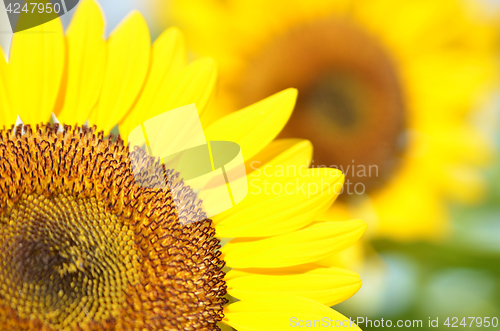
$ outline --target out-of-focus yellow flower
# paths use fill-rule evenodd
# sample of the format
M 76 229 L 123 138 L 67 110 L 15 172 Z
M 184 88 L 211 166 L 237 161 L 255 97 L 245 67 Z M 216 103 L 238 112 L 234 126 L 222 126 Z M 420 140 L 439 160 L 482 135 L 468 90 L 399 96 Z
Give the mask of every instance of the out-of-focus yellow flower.
M 494 29 L 468 15 L 476 4 L 457 0 L 412 0 L 408 1 L 388 0 L 363 1 L 349 0 L 317 1 L 300 0 L 282 1 L 247 0 L 207 1 L 194 0 L 174 0 L 166 12 L 187 31 L 188 41 L 196 53 L 213 56 L 221 68 L 220 95 L 215 108 L 229 112 L 289 86 L 299 88 L 298 105 L 283 135 L 292 135 L 312 140 L 316 150 L 313 166 L 321 165 L 342 167 L 347 179 L 344 196 L 331 212 L 338 220 L 360 215 L 371 224 L 370 231 L 373 235 L 401 240 L 438 239 L 448 232 L 447 200 L 470 204 L 482 198 L 485 185 L 479 169 L 491 160 L 491 147 L 487 137 L 470 124 L 476 108 L 490 88 L 496 71 L 493 55 Z
M 297 90 L 287 89 L 207 125 L 210 112 L 207 107 L 217 77 L 214 60 L 204 58 L 187 65 L 184 38 L 177 28 L 167 29 L 151 46 L 148 25 L 138 12 L 130 14 L 106 41 L 103 37 L 104 18 L 96 0 L 83 0 L 79 6 L 65 36 L 59 18 L 14 36 L 8 63 L 0 57 L 0 245 L 0 330 L 215 330 L 231 326 L 239 330 L 288 330 L 294 322 L 328 317 L 330 321 L 340 321 L 351 330 L 360 330 L 346 318 L 328 307 L 347 299 L 360 289 L 359 274 L 318 262 L 349 247 L 361 237 L 367 225 L 359 220 L 338 222 L 319 219 L 337 197 L 335 187 L 342 186 L 345 177 L 336 169 L 307 169 L 312 153 L 311 142 L 298 139 L 275 139 L 290 117 L 296 100 Z M 247 160 L 252 187 L 245 200 L 211 219 L 207 218 L 202 202 L 188 185 L 140 148 L 130 150 L 122 139 L 105 137 L 117 123 L 124 138 L 135 128 L 155 116 L 177 107 L 196 103 L 207 141 L 236 141 Z M 301 175 L 267 176 L 264 168 L 251 166 L 253 158 L 264 162 L 261 166 L 301 168 Z M 226 306 L 226 297 L 239 299 Z M 314 192 L 302 189 L 315 186 Z M 221 248 L 219 238 L 226 242 Z

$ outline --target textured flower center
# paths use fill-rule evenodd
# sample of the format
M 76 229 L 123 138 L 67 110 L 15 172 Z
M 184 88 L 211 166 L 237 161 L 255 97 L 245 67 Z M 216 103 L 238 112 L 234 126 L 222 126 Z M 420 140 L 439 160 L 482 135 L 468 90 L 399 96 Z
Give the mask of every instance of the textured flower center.
M 211 221 L 205 217 L 195 194 L 157 161 L 138 148 L 130 153 L 119 139 L 104 139 L 102 133 L 96 134 L 95 129 L 66 127 L 60 134 L 55 126 L 46 125 L 33 130 L 28 126 L 24 135 L 8 130 L 0 131 L 0 323 L 1 330 L 171 330 L 214 330 L 221 319 L 226 289 L 217 239 Z M 175 205 L 185 206 L 181 212 Z
M 5 286 L 0 289 L 0 295 L 9 306 L 18 311 L 19 317 L 24 318 L 35 316 L 45 324 L 64 328 L 72 324 L 85 322 L 89 314 L 98 322 L 118 315 L 125 302 L 125 293 L 127 286 L 133 286 L 139 283 L 140 258 L 134 244 L 131 227 L 118 219 L 106 210 L 102 202 L 98 202 L 95 198 L 75 198 L 61 194 L 46 197 L 39 194 L 24 194 L 12 210 L 0 218 L 0 242 L 2 246 L 0 280 Z
M 297 107 L 283 134 L 284 137 L 298 137 L 310 139 L 315 147 L 314 166 L 324 165 L 341 169 L 352 184 L 363 183 L 367 190 L 375 189 L 389 178 L 404 147 L 401 137 L 405 127 L 405 113 L 402 90 L 392 61 L 375 39 L 348 22 L 330 19 L 308 24 L 295 29 L 268 44 L 252 61 L 242 83 L 242 102 L 247 105 L 290 86 L 296 87 L 300 90 Z

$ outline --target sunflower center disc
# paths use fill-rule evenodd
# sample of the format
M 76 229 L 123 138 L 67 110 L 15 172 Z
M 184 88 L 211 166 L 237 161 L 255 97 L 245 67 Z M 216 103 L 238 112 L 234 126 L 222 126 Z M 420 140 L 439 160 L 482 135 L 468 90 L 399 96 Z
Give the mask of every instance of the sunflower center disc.
M 303 137 L 311 140 L 315 148 L 314 166 L 335 167 L 343 171 L 348 181 L 354 185 L 360 183 L 366 191 L 374 190 L 389 179 L 404 148 L 402 138 L 405 127 L 405 114 L 402 89 L 391 59 L 374 39 L 348 22 L 330 19 L 302 26 L 274 40 L 256 56 L 249 66 L 242 84 L 242 102 L 246 105 L 252 103 L 288 87 L 295 87 L 299 89 L 297 106 L 281 137 Z
M 211 220 L 207 219 L 195 194 L 180 181 L 171 186 L 172 171 L 164 168 L 159 160 L 150 157 L 139 147 L 130 152 L 120 139 L 105 139 L 102 132 L 96 133 L 95 128 L 65 127 L 64 132 L 58 132 L 57 125 L 42 125 L 34 129 L 26 125 L 24 131 L 0 130 L 0 266 L 0 330 L 217 330 L 216 322 L 221 322 L 226 288 L 219 244 Z M 177 205 L 186 206 L 185 210 L 176 209 Z
M 47 198 L 42 195 L 32 194 L 23 196 L 10 213 L 0 217 L 0 243 L 2 247 L 0 277 L 0 282 L 5 285 L 0 291 L 0 295 L 8 305 L 18 311 L 19 318 L 28 318 L 34 316 L 43 323 L 55 328 L 64 328 L 73 323 L 81 323 L 86 321 L 89 315 L 96 321 L 102 321 L 118 315 L 119 310 L 125 303 L 125 288 L 139 283 L 137 268 L 139 259 L 137 250 L 133 246 L 129 246 L 133 238 L 127 234 L 129 228 L 110 213 L 106 212 L 102 203 L 97 202 L 95 198 L 77 199 L 58 194 Z

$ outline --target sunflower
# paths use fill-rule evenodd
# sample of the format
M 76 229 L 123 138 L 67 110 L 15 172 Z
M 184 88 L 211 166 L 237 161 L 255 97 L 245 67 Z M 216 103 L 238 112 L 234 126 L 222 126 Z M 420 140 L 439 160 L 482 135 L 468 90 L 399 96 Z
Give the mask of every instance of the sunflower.
M 360 1 L 356 0 L 292 1 L 232 0 L 225 1 L 175 0 L 163 11 L 185 30 L 194 51 L 200 54 L 214 57 L 220 66 L 221 90 L 214 108 L 227 113 L 292 85 L 300 91 L 296 109 L 281 137 L 293 136 L 312 140 L 316 150 L 313 166 L 338 167 L 346 176 L 346 188 L 331 212 L 331 217 L 342 219 L 361 216 L 369 223 L 372 235 L 399 240 L 439 239 L 449 231 L 446 202 L 472 203 L 481 199 L 485 185 L 480 169 L 491 160 L 491 146 L 488 137 L 471 124 L 477 108 L 492 85 L 496 71 L 493 58 L 494 30 L 472 15 L 478 4 L 459 0 L 418 0 L 404 1 L 390 0 Z
M 285 90 L 241 110 L 207 123 L 212 116 L 207 108 L 216 79 L 214 60 L 202 59 L 187 65 L 183 37 L 175 27 L 166 31 L 151 45 L 148 27 L 140 13 L 131 13 L 107 39 L 103 39 L 104 18 L 95 0 L 85 0 L 80 3 L 66 35 L 58 19 L 14 35 L 8 63 L 0 59 L 0 104 L 1 108 L 0 153 L 0 329 L 5 330 L 215 330 L 232 327 L 238 330 L 283 330 L 321 320 L 359 330 L 349 320 L 328 307 L 350 298 L 361 287 L 361 281 L 356 273 L 317 262 L 345 249 L 358 240 L 366 229 L 366 223 L 357 220 L 336 222 L 320 218 L 338 196 L 335 186 L 343 185 L 344 177 L 337 169 L 308 169 L 312 152 L 311 142 L 298 139 L 275 139 L 290 117 L 298 93 L 293 89 Z M 132 148 L 122 139 L 147 120 L 174 108 L 196 103 L 207 141 L 229 141 L 238 143 L 245 158 L 251 188 L 246 198 L 234 207 L 210 219 L 206 217 L 202 202 L 191 188 L 176 180 L 174 172 L 139 147 Z M 268 176 L 263 166 L 287 167 L 301 172 Z M 120 135 L 112 135 L 117 125 Z

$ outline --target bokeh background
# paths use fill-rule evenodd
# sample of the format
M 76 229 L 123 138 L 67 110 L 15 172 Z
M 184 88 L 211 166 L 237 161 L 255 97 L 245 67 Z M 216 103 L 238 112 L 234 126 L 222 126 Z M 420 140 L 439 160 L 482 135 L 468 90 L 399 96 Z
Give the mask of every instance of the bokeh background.
M 432 197 L 441 199 L 446 213 L 447 226 L 446 233 L 429 239 L 424 234 L 402 240 L 396 234 L 380 235 L 369 233 L 357 251 L 339 257 L 339 261 L 355 261 L 352 266 L 361 274 L 364 284 L 360 292 L 351 299 L 334 308 L 346 315 L 354 317 L 362 316 L 372 319 L 423 319 L 425 329 L 428 318 L 444 320 L 448 317 L 500 317 L 500 133 L 497 126 L 500 115 L 500 82 L 495 71 L 500 60 L 500 0 L 477 0 L 472 3 L 463 1 L 464 10 L 482 27 L 477 34 L 465 24 L 458 28 L 452 23 L 458 19 L 455 13 L 450 13 L 449 20 L 420 32 L 420 37 L 415 40 L 413 53 L 431 46 L 427 43 L 436 39 L 436 35 L 455 34 L 443 48 L 450 52 L 450 69 L 455 58 L 452 50 L 484 47 L 477 56 L 486 58 L 469 65 L 474 69 L 490 71 L 491 76 L 478 80 L 481 84 L 485 82 L 479 102 L 468 102 L 466 111 L 457 105 L 456 112 L 462 114 L 459 120 L 485 135 L 489 157 L 474 168 L 474 176 L 478 175 L 482 178 L 481 183 L 454 187 L 458 195 L 466 195 L 475 190 L 477 185 L 483 185 L 481 192 L 472 199 L 448 199 L 441 195 Z M 186 4 L 179 6 L 167 0 L 100 0 L 108 21 L 107 28 L 108 33 L 133 9 L 141 10 L 150 25 L 153 38 L 165 28 L 176 25 L 187 31 L 187 44 L 192 58 L 203 56 L 221 56 L 208 47 L 199 47 L 200 40 L 195 34 L 200 25 L 214 23 L 208 18 L 203 18 L 203 6 L 196 6 L 196 1 L 190 1 L 197 27 L 191 29 L 190 13 L 177 14 L 176 10 L 190 11 Z M 256 7 L 245 18 L 247 27 L 254 25 L 254 30 L 248 28 L 250 35 L 267 21 L 280 21 L 279 10 L 272 15 Z M 436 84 L 428 84 L 429 94 L 439 99 L 443 94 L 453 99 L 445 80 L 439 80 L 441 67 L 437 66 L 434 72 Z M 270 29 L 268 38 L 263 38 L 260 47 L 265 48 L 271 39 L 297 30 L 300 23 L 291 23 Z M 466 94 L 479 86 L 472 78 L 459 72 L 454 78 L 454 86 L 463 87 L 457 94 Z M 386 6 L 392 1 L 374 1 L 370 10 L 381 17 L 386 13 L 388 24 L 399 19 Z M 426 132 L 438 132 L 440 127 L 447 128 L 447 117 L 436 113 L 435 120 L 430 120 L 436 131 Z M 349 202 L 341 201 L 345 208 L 331 212 L 334 217 L 350 217 L 352 213 Z M 417 6 L 409 11 L 416 13 L 407 17 L 417 20 L 426 18 L 426 9 Z M 225 76 L 232 66 L 221 64 L 221 89 L 228 89 Z M 233 29 L 233 38 L 239 34 L 230 21 L 218 21 L 218 29 Z M 320 112 L 330 100 L 322 94 L 310 97 L 320 103 Z M 293 9 L 280 2 L 283 17 Z M 461 146 L 459 140 L 457 150 L 470 153 L 470 146 Z M 426 215 L 426 204 L 421 204 L 419 215 Z M 232 1 L 217 1 L 215 6 L 225 6 Z M 426 200 L 425 190 L 422 196 L 415 196 L 417 206 L 419 199 Z M 231 100 L 225 100 L 221 107 L 231 107 Z M 484 158 L 484 151 L 477 149 L 477 158 Z M 221 33 L 219 43 L 231 36 Z M 369 219 L 369 224 L 376 228 L 380 225 Z M 63 17 L 66 24 L 70 21 L 71 14 Z M 251 42 L 245 35 L 239 43 Z M 409 184 L 405 189 L 410 193 L 414 188 Z M 320 133 L 325 137 L 329 136 L 327 130 Z M 404 30 L 405 22 L 400 22 L 399 27 Z M 237 89 L 233 89 L 231 93 L 242 93 Z M 422 227 L 426 226 L 426 219 L 422 219 Z M 344 45 L 338 43 L 337 48 L 341 50 Z M 366 98 L 360 93 L 359 99 Z M 211 20 L 221 20 L 214 16 Z M 426 228 L 421 232 L 431 231 Z M 361 325 L 366 330 L 372 329 Z M 418 233 L 418 222 L 415 226 Z

